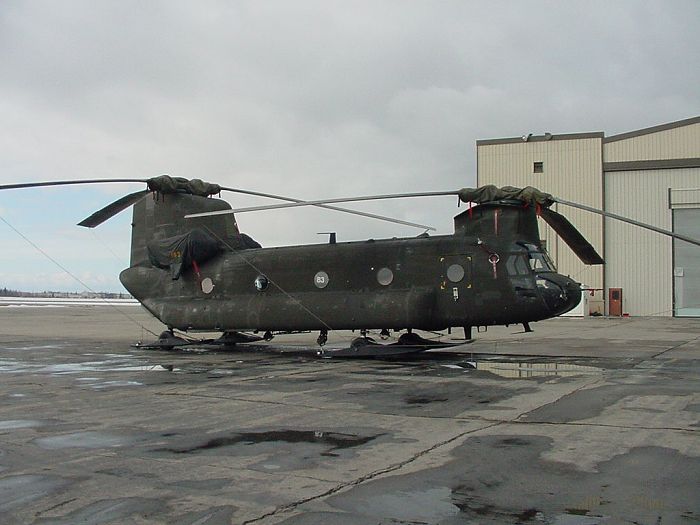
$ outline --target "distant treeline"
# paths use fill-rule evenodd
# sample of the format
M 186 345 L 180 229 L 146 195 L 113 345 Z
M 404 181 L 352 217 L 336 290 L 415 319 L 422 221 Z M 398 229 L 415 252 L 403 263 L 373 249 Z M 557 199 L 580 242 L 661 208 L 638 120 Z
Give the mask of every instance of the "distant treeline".
M 133 297 L 129 294 L 125 293 L 103 292 L 61 292 L 53 291 L 31 292 L 12 290 L 5 288 L 0 288 L 0 297 L 26 297 L 49 298 L 92 298 L 115 299 L 132 299 Z

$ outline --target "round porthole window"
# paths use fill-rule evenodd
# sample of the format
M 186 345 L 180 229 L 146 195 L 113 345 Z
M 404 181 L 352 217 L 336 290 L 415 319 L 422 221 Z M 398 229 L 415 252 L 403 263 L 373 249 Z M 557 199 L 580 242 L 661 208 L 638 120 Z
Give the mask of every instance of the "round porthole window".
M 201 287 L 202 291 L 206 294 L 208 294 L 212 292 L 214 288 L 214 286 L 213 282 L 211 278 L 207 277 L 208 278 L 204 278 L 201 282 Z
M 323 271 L 320 271 L 315 274 L 314 279 L 314 283 L 316 287 L 321 289 L 326 287 L 329 282 L 329 277 L 327 273 Z
M 386 286 L 392 283 L 393 279 L 393 272 L 388 268 L 385 267 L 380 269 L 377 273 L 377 280 L 380 285 Z
M 464 278 L 465 274 L 464 268 L 458 264 L 453 264 L 448 267 L 447 271 L 447 275 L 448 279 L 452 282 L 460 282 Z
M 263 291 L 268 287 L 269 283 L 269 281 L 267 277 L 263 275 L 259 275 L 255 280 L 254 282 L 255 288 L 259 291 Z

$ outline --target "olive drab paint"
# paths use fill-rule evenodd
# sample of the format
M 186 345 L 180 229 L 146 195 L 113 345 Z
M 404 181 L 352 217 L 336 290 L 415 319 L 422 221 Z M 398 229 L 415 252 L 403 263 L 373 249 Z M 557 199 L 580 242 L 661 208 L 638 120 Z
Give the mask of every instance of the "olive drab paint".
M 355 329 L 412 329 L 439 330 L 447 328 L 526 323 L 557 316 L 573 308 L 580 301 L 580 286 L 569 278 L 556 273 L 540 243 L 535 206 L 524 206 L 520 200 L 505 199 L 481 204 L 454 217 L 455 234 L 268 248 L 250 248 L 238 229 L 233 214 L 184 219 L 187 214 L 231 209 L 224 200 L 181 192 L 165 193 L 155 192 L 134 205 L 131 266 L 119 276 L 128 291 L 168 327 L 183 330 L 247 331 L 252 330 L 279 332 L 302 330 Z M 185 268 L 176 280 L 167 269 L 152 265 L 147 254 L 147 243 L 189 233 L 196 228 L 207 232 L 221 242 L 222 252 L 194 267 Z

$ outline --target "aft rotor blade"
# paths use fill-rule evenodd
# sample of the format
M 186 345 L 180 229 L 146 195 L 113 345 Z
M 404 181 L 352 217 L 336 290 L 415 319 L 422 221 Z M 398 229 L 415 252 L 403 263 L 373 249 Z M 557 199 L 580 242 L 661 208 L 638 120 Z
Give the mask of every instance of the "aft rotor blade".
M 391 194 L 328 199 L 309 201 L 299 201 L 295 199 L 288 199 L 293 202 L 282 204 L 270 205 L 242 208 L 197 214 L 192 214 L 185 217 L 189 218 L 206 216 L 269 210 L 307 206 L 311 206 L 328 207 L 327 204 L 338 203 L 393 199 L 419 197 L 425 197 L 455 195 L 459 194 L 459 190 L 451 190 L 449 191 Z
M 89 216 L 77 225 L 92 228 L 93 228 L 101 224 L 110 218 L 134 204 L 151 192 L 147 189 L 129 194 L 113 202 Z
M 118 179 L 90 179 L 74 180 L 52 181 L 20 183 L 0 185 L 0 190 L 13 189 L 33 188 L 42 187 L 72 185 L 108 183 L 147 183 L 148 179 L 132 179 L 120 178 Z
M 550 209 L 544 208 L 541 212 L 541 216 L 585 264 L 592 265 L 604 264 L 604 261 L 594 248 L 566 217 Z
M 601 215 L 606 217 L 624 222 L 646 229 L 684 241 L 695 245 L 700 246 L 700 240 L 657 227 L 646 223 L 641 222 L 619 215 L 601 210 L 581 204 L 564 200 L 563 199 L 555 198 L 556 202 L 569 206 Z
M 384 221 L 418 228 L 429 231 L 437 231 L 434 227 L 429 226 L 406 221 L 394 218 L 356 210 L 321 204 L 316 204 L 315 206 L 326 209 Z M 278 195 L 235 188 L 222 187 L 222 190 L 248 195 L 264 197 L 280 200 L 299 205 L 306 204 L 307 201 Z M 193 214 L 185 217 L 190 218 L 198 216 L 208 216 L 208 214 Z M 233 213 L 233 210 L 221 210 L 226 213 Z M 225 214 L 221 213 L 212 212 L 212 214 Z

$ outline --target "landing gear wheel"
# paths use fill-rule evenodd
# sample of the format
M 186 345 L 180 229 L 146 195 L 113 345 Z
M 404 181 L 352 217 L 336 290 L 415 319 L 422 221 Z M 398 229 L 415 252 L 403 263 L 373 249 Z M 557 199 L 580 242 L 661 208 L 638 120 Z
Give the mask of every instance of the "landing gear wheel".
M 175 335 L 173 329 L 169 327 L 169 329 L 161 333 L 157 342 L 157 345 L 163 350 L 172 350 L 176 345 L 176 344 L 184 341 L 185 340 Z
M 328 331 L 324 329 L 322 330 L 321 330 L 317 339 L 317 344 L 320 346 L 324 346 L 326 343 L 328 339 Z

